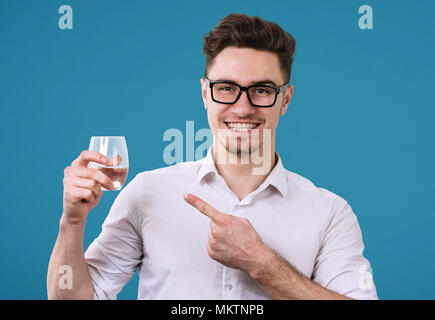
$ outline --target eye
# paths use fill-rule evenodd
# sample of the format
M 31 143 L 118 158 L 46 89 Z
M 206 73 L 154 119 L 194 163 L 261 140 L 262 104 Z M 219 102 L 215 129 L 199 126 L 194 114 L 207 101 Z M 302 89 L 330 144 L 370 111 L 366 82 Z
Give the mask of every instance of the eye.
M 253 91 L 255 93 L 253 94 L 260 95 L 269 95 L 273 93 L 273 90 L 271 88 L 267 87 L 255 87 Z
M 236 86 L 227 83 L 224 83 L 216 85 L 216 88 L 219 92 L 227 94 L 231 94 L 234 93 L 238 91 Z

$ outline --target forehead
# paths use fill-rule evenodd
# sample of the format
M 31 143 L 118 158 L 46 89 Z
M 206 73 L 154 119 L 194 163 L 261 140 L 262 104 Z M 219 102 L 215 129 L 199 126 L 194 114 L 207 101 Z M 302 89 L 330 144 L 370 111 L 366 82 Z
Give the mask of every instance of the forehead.
M 227 47 L 218 54 L 214 60 L 213 64 L 209 68 L 208 73 L 208 77 L 212 80 L 227 79 L 235 81 L 243 85 L 247 85 L 253 82 L 264 80 L 266 79 L 274 81 L 276 83 L 282 83 L 284 79 L 283 80 L 278 57 L 275 53 L 246 48 Z

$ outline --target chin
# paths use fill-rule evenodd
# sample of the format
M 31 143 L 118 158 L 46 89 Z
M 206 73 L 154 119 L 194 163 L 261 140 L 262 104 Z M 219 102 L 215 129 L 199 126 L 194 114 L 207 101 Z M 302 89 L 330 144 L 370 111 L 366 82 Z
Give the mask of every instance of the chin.
M 231 148 L 228 144 L 228 143 L 221 141 L 221 143 L 225 145 L 225 149 L 230 153 L 237 156 L 242 155 L 249 155 L 255 152 L 259 149 L 260 146 L 258 144 L 251 146 L 250 147 L 249 142 L 245 143 L 242 143 L 238 140 L 237 147 L 233 147 Z

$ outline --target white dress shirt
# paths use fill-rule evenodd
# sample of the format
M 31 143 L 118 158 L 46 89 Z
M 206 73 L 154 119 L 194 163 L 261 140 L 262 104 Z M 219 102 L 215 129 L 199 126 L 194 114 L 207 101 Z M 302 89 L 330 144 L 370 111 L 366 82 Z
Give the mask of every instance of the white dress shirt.
M 86 250 L 85 257 L 93 283 L 95 299 L 114 299 L 139 268 L 138 299 L 271 299 L 248 274 L 240 270 L 227 267 L 209 257 L 206 247 L 211 220 L 186 202 L 183 198 L 184 193 L 191 193 L 203 199 L 219 211 L 248 219 L 268 247 L 274 250 L 307 277 L 323 287 L 356 299 L 377 299 L 376 290 L 370 274 L 366 272 L 370 262 L 363 256 L 364 244 L 357 219 L 348 203 L 337 195 L 315 185 L 305 178 L 284 168 L 278 154 L 278 162 L 262 184 L 254 191 L 241 200 L 229 189 L 225 181 L 217 172 L 210 147 L 206 157 L 198 161 L 184 162 L 170 166 L 140 173 L 122 190 L 114 202 L 103 225 L 101 233 Z

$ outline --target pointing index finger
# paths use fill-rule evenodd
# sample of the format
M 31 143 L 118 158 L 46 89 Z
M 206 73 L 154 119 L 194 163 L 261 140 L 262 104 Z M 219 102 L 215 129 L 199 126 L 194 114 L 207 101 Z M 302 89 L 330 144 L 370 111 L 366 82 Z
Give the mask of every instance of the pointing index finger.
M 192 194 L 185 194 L 183 198 L 190 204 L 214 221 L 216 221 L 217 218 L 223 214 L 217 210 L 210 205 L 205 201 Z

